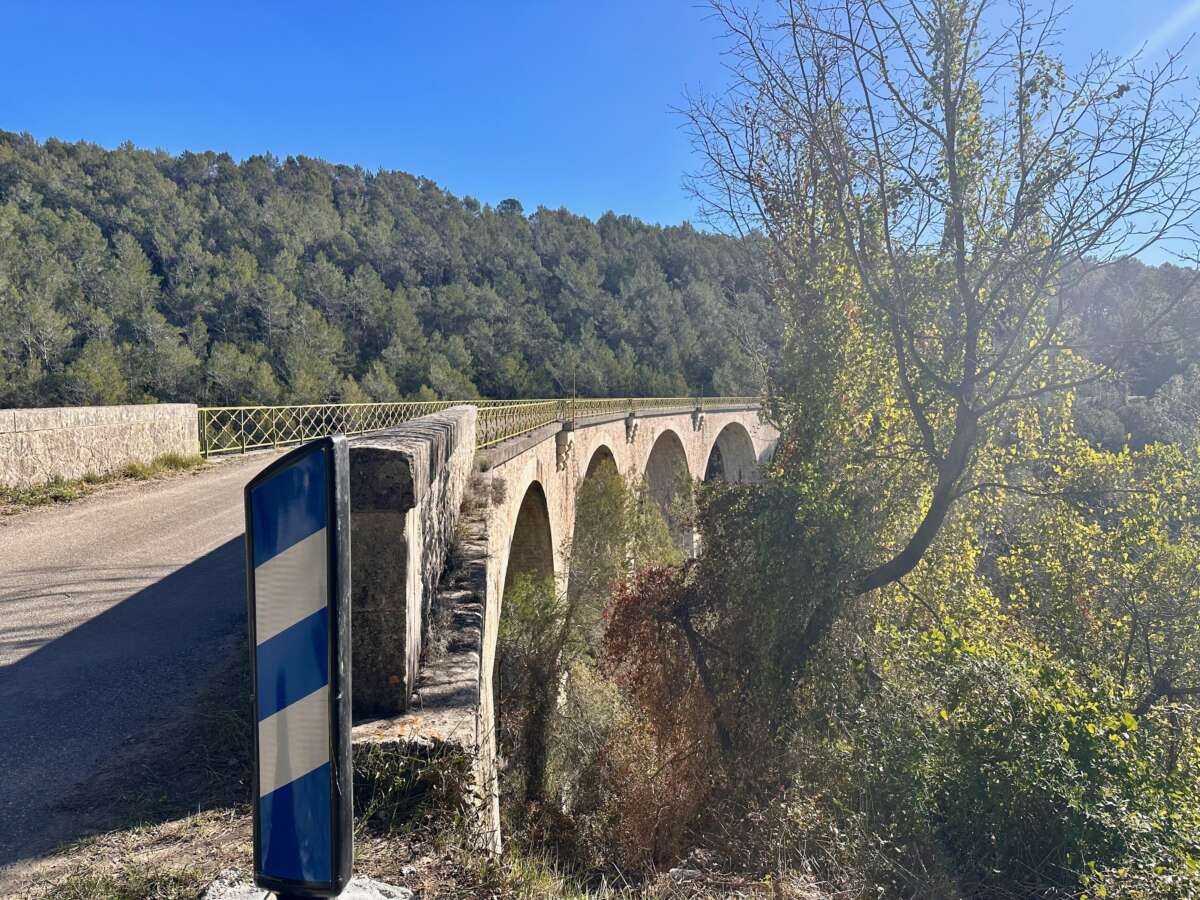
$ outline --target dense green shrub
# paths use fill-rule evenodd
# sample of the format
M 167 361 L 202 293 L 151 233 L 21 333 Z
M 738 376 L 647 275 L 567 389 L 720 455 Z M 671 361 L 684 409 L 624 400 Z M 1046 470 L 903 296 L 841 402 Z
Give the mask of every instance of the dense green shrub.
M 1195 457 L 1169 446 L 1106 454 L 1074 436 L 1069 407 L 1043 420 L 1037 451 L 1024 448 L 1038 475 L 1036 490 L 970 497 L 911 576 L 887 590 L 850 598 L 803 670 L 789 653 L 804 642 L 802 612 L 838 585 L 817 562 L 839 546 L 833 536 L 806 524 L 812 498 L 780 479 L 756 487 L 719 486 L 702 491 L 699 517 L 701 557 L 686 567 L 639 570 L 618 592 L 604 643 L 614 681 L 645 723 L 667 770 L 655 779 L 675 789 L 657 801 L 672 827 L 675 854 L 695 843 L 707 844 L 732 866 L 770 871 L 786 867 L 809 871 L 849 892 L 932 897 L 1190 897 L 1200 891 L 1200 713 L 1195 690 L 1200 662 L 1199 548 Z

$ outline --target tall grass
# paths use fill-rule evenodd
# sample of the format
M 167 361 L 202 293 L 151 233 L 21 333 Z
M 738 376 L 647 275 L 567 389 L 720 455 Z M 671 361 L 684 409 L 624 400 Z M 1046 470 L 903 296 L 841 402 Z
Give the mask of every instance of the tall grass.
M 173 453 L 166 453 L 146 462 L 136 461 L 108 473 L 89 472 L 76 479 L 56 478 L 44 483 L 22 488 L 0 486 L 0 514 L 17 512 L 23 509 L 76 500 L 93 492 L 100 487 L 124 481 L 141 481 L 150 480 L 173 473 L 197 469 L 206 464 L 202 456 Z

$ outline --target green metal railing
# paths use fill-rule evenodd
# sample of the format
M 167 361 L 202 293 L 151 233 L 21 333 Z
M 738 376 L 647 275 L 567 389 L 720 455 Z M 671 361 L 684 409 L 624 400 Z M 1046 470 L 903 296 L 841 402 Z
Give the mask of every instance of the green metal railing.
M 672 398 L 584 398 L 524 400 L 442 401 L 268 406 L 201 407 L 198 411 L 201 452 L 205 456 L 296 444 L 337 433 L 352 435 L 384 429 L 464 403 L 478 407 L 477 446 L 484 447 L 518 436 L 548 424 L 600 415 L 623 415 L 669 409 L 694 410 L 758 404 L 757 397 L 732 397 L 702 398 L 676 397 Z

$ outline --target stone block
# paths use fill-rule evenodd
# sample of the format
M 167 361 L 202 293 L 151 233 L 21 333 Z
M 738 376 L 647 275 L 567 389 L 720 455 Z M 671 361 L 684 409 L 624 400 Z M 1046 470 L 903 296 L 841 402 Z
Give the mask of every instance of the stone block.
M 419 620 L 411 622 L 407 602 L 412 590 L 409 584 L 409 554 L 406 525 L 411 509 L 373 510 L 354 505 L 352 500 L 351 546 L 352 550 L 352 639 L 353 703 L 356 716 L 379 716 L 405 709 L 415 673 L 411 671 L 408 648 L 419 640 Z
M 124 420 L 122 412 L 126 407 L 122 406 L 105 407 L 101 406 L 82 406 L 78 407 L 64 407 L 56 410 L 58 420 L 56 428 L 74 428 L 93 427 L 118 423 Z
M 356 718 L 394 714 L 406 710 L 417 676 L 433 593 L 444 564 L 474 456 L 476 407 L 459 406 L 393 428 L 350 439 L 354 710 Z
M 13 409 L 14 417 L 14 431 L 27 432 L 50 430 L 57 430 L 62 428 L 62 409 L 58 408 Z
M 235 868 L 221 872 L 200 896 L 200 900 L 269 900 L 273 895 L 256 886 L 249 878 L 244 877 Z M 409 889 L 395 886 L 363 876 L 354 876 L 339 896 L 340 900 L 412 900 L 415 894 Z
M 107 407 L 70 407 L 58 409 L 21 409 L 0 411 L 0 434 L 6 438 L 0 446 L 0 484 L 17 487 L 26 487 L 58 478 L 73 479 L 89 473 L 102 474 L 116 470 L 132 462 L 147 462 L 166 453 L 194 455 L 199 452 L 196 406 L 189 404 L 145 404 Z

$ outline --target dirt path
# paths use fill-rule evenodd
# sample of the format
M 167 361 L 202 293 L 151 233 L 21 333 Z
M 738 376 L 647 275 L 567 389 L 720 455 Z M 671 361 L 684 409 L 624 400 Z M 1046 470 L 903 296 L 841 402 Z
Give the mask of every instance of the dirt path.
M 274 455 L 266 454 L 216 463 L 200 471 L 145 484 L 124 485 L 64 506 L 43 508 L 0 519 L 0 867 L 47 850 L 60 841 L 80 836 L 56 809 L 79 799 L 76 788 L 107 762 L 180 717 L 220 663 L 245 623 L 242 487 Z

